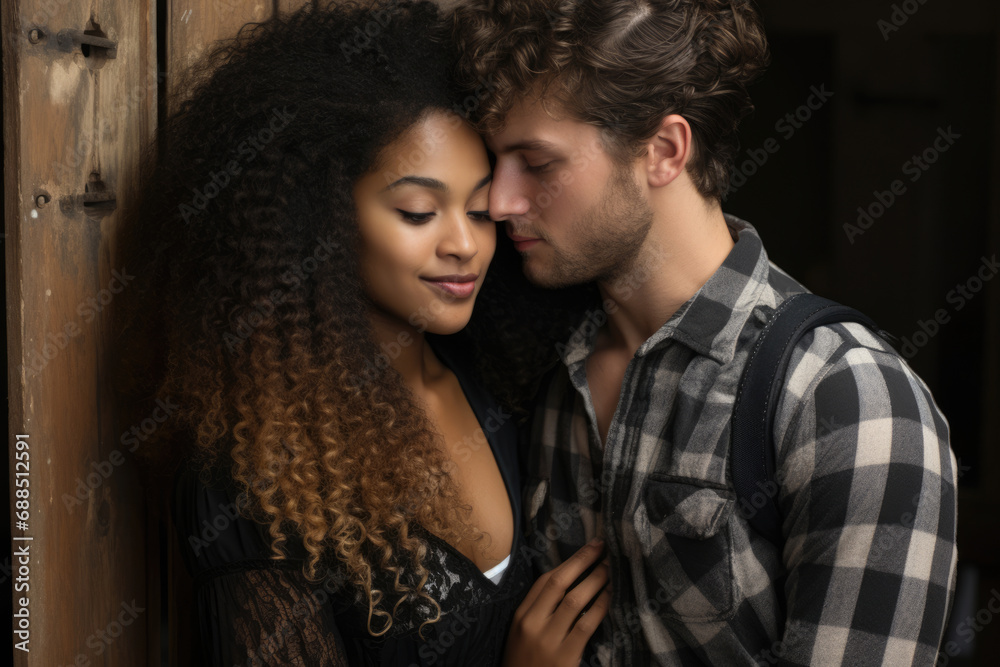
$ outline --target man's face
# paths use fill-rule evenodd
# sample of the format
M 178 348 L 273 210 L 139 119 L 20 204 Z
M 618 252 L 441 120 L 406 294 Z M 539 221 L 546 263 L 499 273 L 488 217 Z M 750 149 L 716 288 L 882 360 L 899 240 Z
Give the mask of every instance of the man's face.
M 487 143 L 497 158 L 489 198 L 490 215 L 493 219 L 505 221 L 506 230 L 522 256 L 525 275 L 537 285 L 553 288 L 594 281 L 609 282 L 629 270 L 650 228 L 652 213 L 631 163 L 624 165 L 616 163 L 605 151 L 598 128 L 561 114 L 554 119 L 535 98 L 526 97 L 512 108 L 500 133 L 487 137 Z

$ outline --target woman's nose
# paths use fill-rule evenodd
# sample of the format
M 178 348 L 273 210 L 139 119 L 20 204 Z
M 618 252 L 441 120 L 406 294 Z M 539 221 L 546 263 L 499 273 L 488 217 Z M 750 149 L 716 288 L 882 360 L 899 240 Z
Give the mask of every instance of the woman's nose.
M 472 222 L 465 213 L 461 212 L 449 216 L 450 224 L 444 225 L 442 231 L 442 236 L 438 246 L 439 254 L 445 256 L 450 255 L 464 261 L 473 257 L 478 253 L 478 245 L 472 229 Z

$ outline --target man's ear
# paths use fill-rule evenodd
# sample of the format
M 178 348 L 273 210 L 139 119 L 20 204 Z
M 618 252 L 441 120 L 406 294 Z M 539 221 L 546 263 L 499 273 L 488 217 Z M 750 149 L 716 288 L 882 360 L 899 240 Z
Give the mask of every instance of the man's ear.
M 688 121 L 678 114 L 672 114 L 663 118 L 657 132 L 647 141 L 646 166 L 649 185 L 653 187 L 661 187 L 667 185 L 683 172 L 693 152 L 692 132 Z

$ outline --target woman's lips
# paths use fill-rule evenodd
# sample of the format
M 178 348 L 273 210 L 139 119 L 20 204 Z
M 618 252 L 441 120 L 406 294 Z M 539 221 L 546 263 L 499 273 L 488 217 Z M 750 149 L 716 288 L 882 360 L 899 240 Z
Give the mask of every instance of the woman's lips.
M 461 276 L 445 276 L 434 278 L 423 278 L 421 279 L 440 290 L 448 294 L 458 298 L 466 298 L 472 295 L 475 290 L 478 275 L 469 275 Z

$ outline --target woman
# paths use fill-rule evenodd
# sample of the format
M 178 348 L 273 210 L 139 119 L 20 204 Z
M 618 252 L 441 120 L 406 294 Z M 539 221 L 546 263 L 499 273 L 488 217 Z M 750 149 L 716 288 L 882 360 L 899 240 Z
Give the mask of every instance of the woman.
M 480 137 L 449 109 L 461 99 L 449 77 L 454 60 L 432 3 L 391 3 L 378 8 L 331 6 L 245 27 L 235 39 L 215 50 L 192 84 L 192 92 L 161 130 L 160 155 L 126 243 L 144 267 L 127 331 L 145 344 L 159 335 L 167 358 L 154 392 L 180 406 L 175 419 L 156 433 L 161 452 L 169 441 L 177 466 L 172 510 L 195 586 L 202 642 L 210 664 L 391 665 L 483 665 L 500 664 L 575 664 L 610 602 L 605 565 L 581 577 L 599 557 L 600 545 L 591 545 L 531 586 L 530 548 L 521 539 L 516 423 L 484 386 L 506 351 L 487 348 L 493 322 L 489 312 L 479 318 L 475 342 L 464 332 L 496 248 L 496 229 L 486 210 L 491 168 Z M 513 396 L 531 373 L 523 374 L 495 387 L 498 395 Z M 506 640 L 514 616 L 520 630 Z

